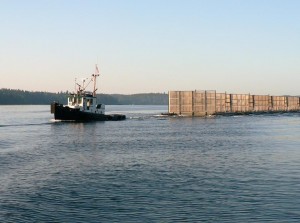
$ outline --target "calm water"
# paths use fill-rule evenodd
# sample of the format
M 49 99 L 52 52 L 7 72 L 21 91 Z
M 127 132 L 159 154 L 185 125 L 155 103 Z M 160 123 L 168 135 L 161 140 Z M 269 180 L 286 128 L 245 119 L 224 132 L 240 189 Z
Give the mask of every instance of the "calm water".
M 270 115 L 200 118 L 183 118 L 161 117 L 157 115 L 167 110 L 167 106 L 107 106 L 107 111 L 125 113 L 129 119 L 118 122 L 73 123 L 54 122 L 47 106 L 0 106 L 0 222 L 300 222 L 300 114 Z

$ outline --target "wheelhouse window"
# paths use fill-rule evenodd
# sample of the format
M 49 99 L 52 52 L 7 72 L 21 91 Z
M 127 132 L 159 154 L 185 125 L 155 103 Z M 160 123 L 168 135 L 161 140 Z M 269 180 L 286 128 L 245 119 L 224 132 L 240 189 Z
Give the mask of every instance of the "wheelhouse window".
M 69 99 L 69 105 L 74 105 L 74 97 L 71 96 L 67 99 Z
M 79 97 L 78 100 L 78 104 L 82 104 L 82 97 Z
M 82 105 L 83 99 L 82 97 L 70 96 L 68 99 L 68 104 L 72 106 L 78 105 Z

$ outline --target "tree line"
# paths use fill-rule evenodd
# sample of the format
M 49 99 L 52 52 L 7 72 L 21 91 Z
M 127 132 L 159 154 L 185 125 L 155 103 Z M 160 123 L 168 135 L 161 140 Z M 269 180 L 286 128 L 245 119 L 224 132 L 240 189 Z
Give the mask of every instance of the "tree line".
M 2 88 L 4 89 L 0 89 L 0 105 L 47 105 L 54 101 L 64 104 L 68 103 L 67 102 L 67 98 L 69 93 L 68 91 L 55 93 L 30 91 L 20 90 L 8 89 Z M 97 94 L 97 99 L 99 103 L 110 105 L 168 105 L 168 94 L 162 93 L 144 93 L 142 94 L 123 95 L 121 94 Z

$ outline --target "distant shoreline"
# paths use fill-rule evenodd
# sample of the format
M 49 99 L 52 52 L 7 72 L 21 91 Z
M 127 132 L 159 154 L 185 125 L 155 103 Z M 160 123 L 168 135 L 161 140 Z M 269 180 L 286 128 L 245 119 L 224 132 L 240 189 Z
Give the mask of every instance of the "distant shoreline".
M 67 96 L 70 92 L 62 92 L 56 93 L 44 92 L 28 91 L 22 90 L 8 89 L 2 88 L 0 91 L 0 105 L 47 105 L 54 101 L 64 104 L 66 104 L 67 100 Z M 168 94 L 162 93 L 141 93 L 139 94 L 126 95 L 120 94 L 97 94 L 98 101 L 104 104 L 111 105 L 131 105 L 129 104 L 138 105 L 168 105 Z

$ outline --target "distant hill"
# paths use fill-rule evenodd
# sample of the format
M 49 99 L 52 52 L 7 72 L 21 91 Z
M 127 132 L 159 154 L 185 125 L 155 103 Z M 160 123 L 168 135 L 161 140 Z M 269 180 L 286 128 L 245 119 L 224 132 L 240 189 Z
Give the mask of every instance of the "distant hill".
M 54 101 L 57 101 L 63 104 L 67 104 L 67 98 L 68 92 L 51 93 L 49 92 L 37 92 L 20 90 L 8 89 L 0 89 L 0 105 L 47 105 Z M 98 94 L 97 97 L 99 102 L 109 105 L 127 105 L 131 104 L 138 105 L 168 105 L 168 94 L 160 93 L 144 93 L 142 94 L 123 95 L 121 94 Z

